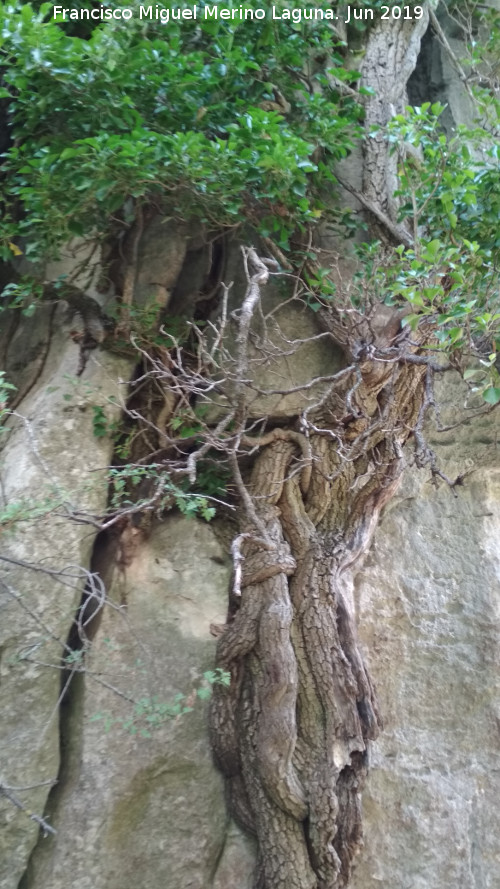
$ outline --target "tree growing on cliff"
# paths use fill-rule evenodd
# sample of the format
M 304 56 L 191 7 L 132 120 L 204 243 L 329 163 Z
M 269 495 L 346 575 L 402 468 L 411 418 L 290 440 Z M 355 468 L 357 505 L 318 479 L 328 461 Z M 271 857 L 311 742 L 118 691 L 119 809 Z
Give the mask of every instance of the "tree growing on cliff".
M 381 511 L 394 494 L 408 460 L 403 446 L 413 439 L 415 460 L 452 487 L 462 480 L 444 479 L 424 438 L 424 419 L 434 405 L 433 378 L 449 367 L 463 373 L 483 396 L 486 410 L 500 400 L 496 361 L 498 329 L 498 80 L 498 17 L 467 7 L 424 2 L 420 5 L 357 3 L 352 21 L 245 21 L 211 16 L 170 23 L 168 32 L 155 22 L 54 22 L 49 4 L 2 6 L 3 97 L 11 134 L 4 158 L 4 217 L 0 231 L 6 263 L 18 253 L 42 263 L 74 237 L 89 238 L 103 253 L 102 291 L 116 294 L 116 305 L 103 310 L 69 281 L 51 283 L 12 276 L 2 298 L 17 320 L 45 301 L 65 301 L 82 321 L 76 333 L 82 374 L 92 349 L 102 347 L 137 355 L 137 367 L 115 448 L 109 514 L 86 518 L 99 528 L 147 533 L 147 517 L 163 515 L 170 507 L 210 509 L 206 495 L 220 498 L 221 470 L 230 478 L 230 498 L 238 513 L 232 549 L 235 569 L 227 622 L 218 642 L 217 666 L 231 673 L 231 686 L 215 688 L 211 720 L 214 755 L 227 780 L 231 810 L 239 822 L 258 837 L 260 860 L 256 883 L 262 889 L 333 889 L 346 885 L 362 840 L 360 796 L 367 769 L 367 746 L 382 726 L 374 689 L 359 649 L 349 602 L 349 583 L 369 546 Z M 422 42 L 431 32 L 440 40 L 469 92 L 476 121 L 466 131 L 450 132 L 442 126 L 444 107 L 431 95 L 411 106 L 412 80 Z M 272 382 L 278 362 L 293 362 L 320 343 L 331 353 L 323 372 L 288 382 Z M 472 43 L 469 61 L 458 60 L 448 42 L 438 14 L 451 15 L 467 39 L 489 19 L 489 39 Z M 156 230 L 168 235 L 169 249 L 161 264 L 163 279 L 139 275 L 139 254 Z M 286 320 L 292 311 L 303 313 L 305 335 L 289 334 Z

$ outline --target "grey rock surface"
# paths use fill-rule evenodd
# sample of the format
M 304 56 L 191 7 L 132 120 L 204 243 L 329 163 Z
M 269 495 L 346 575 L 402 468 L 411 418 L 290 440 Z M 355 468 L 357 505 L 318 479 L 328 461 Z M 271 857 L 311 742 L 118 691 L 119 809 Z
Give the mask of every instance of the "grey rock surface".
M 395 889 L 438 889 L 449 885 L 461 889 L 497 889 L 500 885 L 500 844 L 497 800 L 500 794 L 500 468 L 496 439 L 500 418 L 490 414 L 439 434 L 428 433 L 438 455 L 440 468 L 452 479 L 466 468 L 471 471 L 463 487 L 434 489 L 425 471 L 410 473 L 377 530 L 374 547 L 356 583 L 355 594 L 360 633 L 378 690 L 386 728 L 372 750 L 370 775 L 364 795 L 365 846 L 354 875 L 353 889 L 369 889 L 390 884 Z M 441 392 L 444 424 L 457 423 L 460 394 L 450 378 Z
M 314 405 L 326 390 L 329 380 L 346 364 L 340 351 L 332 346 L 331 336 L 321 327 L 313 313 L 308 310 L 304 300 L 292 299 L 287 280 L 271 277 L 262 291 L 262 302 L 252 316 L 251 332 L 248 343 L 248 370 L 246 376 L 252 383 L 244 388 L 249 419 L 269 417 L 276 420 L 288 418 Z M 214 395 L 210 395 L 207 422 L 214 423 L 228 413 L 229 402 L 234 406 L 234 384 L 237 351 L 236 328 L 231 314 L 239 311 L 239 302 L 247 287 L 239 248 L 234 247 L 229 252 L 225 274 L 227 282 L 232 282 L 228 302 L 228 320 L 225 332 L 225 344 L 227 352 L 220 362 L 220 375 L 223 381 Z M 268 251 L 263 245 L 260 249 L 263 257 L 267 257 Z M 221 319 L 214 317 L 216 323 Z
M 144 319 L 151 318 L 151 309 L 160 310 L 168 305 L 173 287 L 181 269 L 186 251 L 186 233 L 179 224 L 157 215 L 145 223 L 144 231 L 138 246 L 137 271 L 134 289 L 134 303 L 140 314 L 141 310 L 146 313 Z
M 116 572 L 87 663 L 84 681 L 71 692 L 63 778 L 49 805 L 59 835 L 40 844 L 33 858 L 28 886 L 50 889 L 67 889 L 69 865 L 73 889 L 126 889 L 143 885 L 168 889 L 208 889 L 217 871 L 216 889 L 247 885 L 253 862 L 234 826 L 229 837 L 222 778 L 213 766 L 206 726 L 206 703 L 196 696 L 196 689 L 208 687 L 202 673 L 213 665 L 215 642 L 209 625 L 224 621 L 229 568 L 226 552 L 206 523 L 174 516 L 154 529 L 147 543 L 138 545 L 132 565 Z M 192 711 L 176 716 L 163 715 L 166 707 L 174 705 L 178 695 Z
M 104 354 L 91 361 L 83 379 L 74 378 L 79 350 L 59 332 L 52 337 L 46 359 L 37 382 L 9 420 L 10 433 L 2 432 L 1 485 L 2 541 L 0 563 L 0 782 L 12 789 L 27 809 L 42 816 L 51 783 L 57 778 L 59 766 L 58 700 L 61 688 L 61 661 L 65 654 L 65 644 L 85 584 L 94 535 L 77 519 L 76 510 L 98 515 L 106 507 L 107 487 L 104 468 L 110 462 L 111 440 L 94 437 L 92 430 L 92 404 L 105 407 L 110 422 L 117 418 L 121 396 L 118 379 L 129 372 L 123 361 Z M 17 887 L 37 838 L 38 826 L 4 798 L 0 798 L 0 888 L 9 889 Z
M 500 845 L 496 814 L 499 791 L 500 725 L 500 478 L 496 440 L 499 425 L 495 414 L 474 419 L 466 426 L 455 426 L 465 393 L 449 378 L 441 391 L 443 424 L 454 428 L 427 436 L 437 451 L 440 468 L 451 477 L 469 469 L 465 484 L 452 491 L 444 483 L 436 490 L 425 470 L 411 470 L 380 524 L 372 551 L 356 581 L 353 595 L 359 631 L 379 694 L 386 729 L 371 751 L 371 769 L 364 795 L 365 846 L 354 874 L 352 889 L 375 889 L 388 884 L 396 889 L 438 889 L 452 885 L 462 889 L 498 889 Z M 226 552 L 208 524 L 173 516 L 137 545 L 131 564 L 115 572 L 110 599 L 98 626 L 84 681 L 74 687 L 63 722 L 63 763 L 59 785 L 51 795 L 47 811 L 58 830 L 57 839 L 42 840 L 33 854 L 24 889 L 64 889 L 70 867 L 74 889 L 127 889 L 146 879 L 151 889 L 250 889 L 256 849 L 226 818 L 222 780 L 211 763 L 203 703 L 192 696 L 213 661 L 214 642 L 209 625 L 223 621 L 229 569 Z M 194 711 L 152 725 L 133 702 L 156 699 L 160 709 L 180 693 Z

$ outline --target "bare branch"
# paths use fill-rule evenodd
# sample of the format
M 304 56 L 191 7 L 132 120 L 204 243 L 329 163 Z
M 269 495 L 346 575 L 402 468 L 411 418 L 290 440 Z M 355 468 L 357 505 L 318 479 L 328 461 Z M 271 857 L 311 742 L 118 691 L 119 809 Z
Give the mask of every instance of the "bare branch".
M 336 174 L 337 180 L 341 186 L 343 188 L 354 196 L 379 222 L 390 234 L 397 244 L 402 244 L 408 248 L 414 247 L 414 242 L 413 238 L 410 234 L 403 226 L 392 221 L 388 215 L 378 206 Z
M 311 479 L 312 469 L 312 451 L 310 442 L 308 436 L 302 433 L 287 429 L 277 427 L 266 434 L 256 437 L 245 435 L 241 436 L 241 443 L 254 448 L 260 448 L 279 440 L 282 441 L 291 441 L 297 444 L 301 449 L 304 461 L 301 473 L 301 490 L 304 497 L 308 490 Z
M 24 812 L 29 818 L 37 823 L 42 829 L 44 837 L 47 837 L 49 834 L 56 835 L 57 831 L 43 818 L 33 813 L 20 801 L 18 797 L 14 795 L 11 788 L 0 782 L 0 794 L 10 801 L 14 806 Z M 32 785 L 35 787 L 41 785 Z
M 452 48 L 446 36 L 432 7 L 430 7 L 429 12 L 430 20 L 439 40 L 446 51 L 456 70 L 460 79 L 473 103 L 477 104 L 474 95 L 470 86 L 468 77 L 455 53 Z
M 236 416 L 238 424 L 243 421 L 245 413 L 244 381 L 248 374 L 248 340 L 251 322 L 256 306 L 260 298 L 260 288 L 267 283 L 269 276 L 269 271 L 265 264 L 259 258 L 254 248 L 242 248 L 243 258 L 248 287 L 238 316 L 236 375 L 237 396 L 236 401 Z
M 245 509 L 251 522 L 258 530 L 263 540 L 269 544 L 274 545 L 261 518 L 257 514 L 252 499 L 242 478 L 236 454 L 234 452 L 229 455 L 229 460 L 235 483 Z
M 242 562 L 244 561 L 244 557 L 241 552 L 241 546 L 244 540 L 252 537 L 253 535 L 247 532 L 248 533 L 243 533 L 234 538 L 231 545 L 231 552 L 234 568 L 233 593 L 236 596 L 241 597 L 242 566 Z
M 400 363 L 407 364 L 413 364 L 426 366 L 434 372 L 441 373 L 451 370 L 452 366 L 449 362 L 441 364 L 430 359 L 423 355 L 417 355 L 408 353 L 399 354 L 398 359 Z

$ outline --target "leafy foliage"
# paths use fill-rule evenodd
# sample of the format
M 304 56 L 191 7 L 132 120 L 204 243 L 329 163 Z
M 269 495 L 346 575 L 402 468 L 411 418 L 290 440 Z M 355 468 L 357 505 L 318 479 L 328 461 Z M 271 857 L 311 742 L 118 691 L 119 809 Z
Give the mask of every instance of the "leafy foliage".
M 0 421 L 8 415 L 8 410 L 7 408 L 8 400 L 12 392 L 16 390 L 16 387 L 6 379 L 6 375 L 4 371 L 0 371 Z
M 0 534 L 8 533 L 16 528 L 21 523 L 33 522 L 46 516 L 53 512 L 62 505 L 62 497 L 55 492 L 50 492 L 45 497 L 35 500 L 31 498 L 26 498 L 11 501 L 0 509 Z
M 291 24 L 267 19 L 251 23 L 199 18 L 195 28 L 192 21 L 170 21 L 168 28 L 152 21 L 106 22 L 84 28 L 52 20 L 52 4 L 16 4 L 0 3 L 2 93 L 7 103 L 12 142 L 2 165 L 12 196 L 5 196 L 0 238 L 6 259 L 23 251 L 29 257 L 47 257 L 71 236 L 108 232 L 112 218 L 128 227 L 142 204 L 154 204 L 166 214 L 183 220 L 202 219 L 219 228 L 247 222 L 287 250 L 291 233 L 331 216 L 323 199 L 326 186 L 335 181 L 333 163 L 348 154 L 361 132 L 362 107 L 331 84 L 356 81 L 359 75 L 346 67 L 345 48 L 323 21 Z M 471 88 L 476 100 L 477 123 L 448 136 L 441 127 L 442 105 L 428 103 L 395 116 L 383 134 L 399 157 L 400 220 L 414 233 L 412 250 L 397 249 L 377 273 L 375 283 L 382 302 L 409 304 L 408 324 L 417 324 L 422 314 L 434 318 L 438 350 L 467 350 L 489 366 L 482 385 L 488 394 L 499 388 L 495 366 L 499 336 L 496 281 L 500 244 L 498 229 L 500 182 L 497 130 L 500 110 L 498 100 L 499 14 L 466 4 L 449 6 L 469 41 L 469 70 L 483 72 Z M 328 269 L 316 268 L 306 276 L 310 292 L 306 302 L 313 311 L 335 298 Z M 25 280 L 3 290 L 4 304 L 31 312 L 38 296 Z M 198 425 L 178 414 L 171 425 L 181 438 L 196 434 Z M 107 434 L 102 408 L 94 408 L 95 435 Z M 486 42 L 473 40 L 473 30 L 488 25 Z M 381 9 L 384 4 L 363 2 L 353 7 Z M 363 249 L 368 267 L 373 245 Z M 368 275 L 359 293 L 366 294 Z
M 92 414 L 93 430 L 94 436 L 98 438 L 105 437 L 108 433 L 108 422 L 103 408 L 98 405 L 92 405 Z
M 500 178 L 498 144 L 491 141 L 483 128 L 459 127 L 455 134 L 446 135 L 438 123 L 445 106 L 426 103 L 420 108 L 406 108 L 406 116 L 397 115 L 388 127 L 388 138 L 395 145 L 412 145 L 421 157 L 402 151 L 399 174 L 400 188 L 397 194 L 402 198 L 401 217 L 413 229 L 415 244 L 412 250 L 396 249 L 399 259 L 391 262 L 386 279 L 385 302 L 407 302 L 412 311 L 405 320 L 415 326 L 423 314 L 432 317 L 436 325 L 436 348 L 448 353 L 461 351 L 464 355 L 475 356 L 490 372 L 482 374 L 484 398 L 494 404 L 500 381 L 495 365 L 500 346 L 498 271 L 500 260 L 500 242 L 498 224 Z
M 360 108 L 331 89 L 319 96 L 313 88 L 315 81 L 325 85 L 328 66 L 338 77 L 353 80 L 359 75 L 344 68 L 342 56 L 332 46 L 332 33 L 320 23 L 292 29 L 282 22 L 253 22 L 250 29 L 243 23 L 222 21 L 170 22 L 168 28 L 145 22 L 102 23 L 85 40 L 65 33 L 65 28 L 50 19 L 52 5 L 44 2 L 37 13 L 29 3 L 0 4 L 4 97 L 8 99 L 13 141 L 2 168 L 10 181 L 12 200 L 5 199 L 6 214 L 2 229 L 3 255 L 8 258 L 22 237 L 26 240 L 25 253 L 31 257 L 53 252 L 71 236 L 107 228 L 110 216 L 120 211 L 131 217 L 135 202 L 158 202 L 165 212 L 185 219 L 196 217 L 223 225 L 237 224 L 244 216 L 261 230 L 275 231 L 283 243 L 296 226 L 315 219 L 325 211 L 320 196 L 321 185 L 332 176 L 328 162 L 346 156 L 358 131 Z M 15 204 L 24 208 L 22 220 L 14 222 Z M 316 150 L 321 150 L 321 162 L 313 161 Z
M 196 700 L 207 700 L 211 697 L 213 685 L 229 686 L 230 680 L 230 674 L 217 667 L 216 669 L 203 672 L 203 682 L 189 694 L 179 693 L 169 702 L 160 700 L 158 696 L 146 696 L 134 703 L 131 714 L 126 717 L 113 718 L 109 712 L 100 712 L 93 715 L 91 721 L 102 721 L 107 732 L 114 726 L 117 726 L 131 735 L 137 735 L 142 738 L 148 739 L 152 737 L 152 733 L 162 727 L 164 723 L 180 717 L 193 711 Z
M 153 463 L 146 466 L 128 465 L 118 468 L 110 468 L 109 475 L 112 491 L 110 504 L 112 509 L 121 509 L 128 506 L 133 506 L 138 510 L 144 507 L 153 508 L 158 512 L 176 506 L 182 514 L 188 517 L 198 515 L 208 522 L 215 516 L 215 508 L 209 505 L 208 498 L 190 492 L 186 481 L 179 484 L 174 483 L 169 474 Z M 136 487 L 144 480 L 150 483 L 152 494 L 142 499 L 132 498 L 130 489 Z
M 8 309 L 20 309 L 24 316 L 29 317 L 35 312 L 36 306 L 41 297 L 43 288 L 39 283 L 35 282 L 32 278 L 25 276 L 16 282 L 12 282 L 6 285 L 0 295 L 0 313 Z M 13 249 L 13 244 L 9 242 L 8 247 L 15 253 Z
M 364 243 L 357 249 L 360 265 L 349 294 L 352 303 L 358 310 L 375 298 L 388 305 L 407 306 L 404 322 L 416 328 L 425 316 L 434 327 L 433 350 L 449 357 L 453 354 L 456 365 L 462 363 L 465 377 L 490 405 L 500 401 L 500 376 L 497 368 L 500 349 L 500 297 L 498 283 L 500 260 L 500 238 L 498 229 L 500 184 L 499 148 L 484 126 L 462 127 L 447 135 L 440 122 L 445 107 L 439 103 L 425 103 L 420 107 L 407 107 L 404 114 L 395 115 L 383 133 L 399 161 L 399 188 L 394 194 L 400 201 L 399 221 L 412 233 L 414 244 L 411 248 L 399 247 L 389 251 L 378 242 Z M 310 289 L 308 304 L 315 311 L 337 298 L 327 269 L 316 268 L 315 274 L 306 278 Z M 467 366 L 471 359 L 477 362 L 474 370 Z

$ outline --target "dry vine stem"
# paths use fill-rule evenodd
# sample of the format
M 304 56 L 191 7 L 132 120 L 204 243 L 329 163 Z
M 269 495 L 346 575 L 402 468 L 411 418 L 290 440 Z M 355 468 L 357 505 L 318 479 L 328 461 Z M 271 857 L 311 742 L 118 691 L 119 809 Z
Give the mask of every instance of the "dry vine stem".
M 24 812 L 29 818 L 37 823 L 41 829 L 45 838 L 50 834 L 56 836 L 57 831 L 42 817 L 30 811 L 13 792 L 13 789 L 2 783 L 0 783 L 0 796 L 2 796 L 9 800 L 14 806 Z M 26 788 L 20 788 L 23 790 L 29 790 L 33 788 L 31 786 Z M 51 784 L 56 782 L 44 782 Z M 36 787 L 41 785 L 32 785 Z

